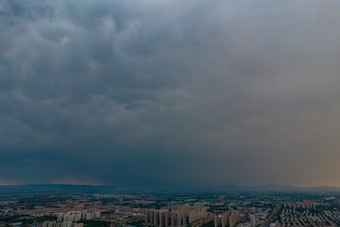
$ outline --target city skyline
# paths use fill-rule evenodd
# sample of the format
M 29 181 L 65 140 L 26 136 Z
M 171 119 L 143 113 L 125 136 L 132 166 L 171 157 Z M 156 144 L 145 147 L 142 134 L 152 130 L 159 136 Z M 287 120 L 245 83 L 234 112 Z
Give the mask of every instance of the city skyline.
M 59 0 L 2 0 L 0 4 L 0 185 L 13 184 L 69 184 L 114 185 L 125 187 L 209 187 L 224 185 L 263 185 L 274 184 L 306 187 L 326 185 L 340 187 L 339 117 L 340 113 L 340 31 L 339 2 L 311 0 L 294 1 L 244 0 L 211 1 L 149 0 L 99 0 L 93 1 Z

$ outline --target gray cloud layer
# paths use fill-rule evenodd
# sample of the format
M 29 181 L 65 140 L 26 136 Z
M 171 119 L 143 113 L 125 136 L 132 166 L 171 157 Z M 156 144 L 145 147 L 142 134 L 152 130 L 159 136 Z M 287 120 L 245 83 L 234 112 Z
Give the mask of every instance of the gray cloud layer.
M 124 185 L 189 185 L 258 184 L 274 183 L 304 185 L 330 184 L 340 186 L 339 180 L 340 90 L 340 36 L 339 3 L 335 1 L 284 1 L 254 0 L 203 1 L 113 0 L 82 1 L 2 0 L 0 7 L 0 183 L 90 183 Z

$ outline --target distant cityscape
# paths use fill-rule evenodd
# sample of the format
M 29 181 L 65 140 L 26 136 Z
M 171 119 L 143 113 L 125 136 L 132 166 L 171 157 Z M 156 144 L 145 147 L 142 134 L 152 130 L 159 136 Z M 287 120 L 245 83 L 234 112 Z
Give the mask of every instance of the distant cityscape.
M 115 227 L 132 227 L 136 226 L 165 227 L 191 226 L 200 227 L 277 227 L 300 226 L 340 226 L 340 193 L 320 192 L 315 193 L 307 192 L 277 192 L 273 191 L 255 192 L 246 191 L 210 192 L 158 192 L 149 193 L 145 192 L 133 193 L 124 192 L 114 193 L 86 192 L 86 190 L 79 192 L 72 190 L 48 190 L 37 187 L 32 193 L 26 190 L 1 191 L 0 196 L 0 226 L 15 226 L 62 227 L 106 226 Z

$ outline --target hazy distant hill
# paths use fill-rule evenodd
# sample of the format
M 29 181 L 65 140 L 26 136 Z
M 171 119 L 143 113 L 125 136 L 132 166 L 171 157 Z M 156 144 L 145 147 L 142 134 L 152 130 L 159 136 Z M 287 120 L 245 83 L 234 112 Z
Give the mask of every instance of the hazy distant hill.
M 148 192 L 177 192 L 175 191 L 184 192 L 252 192 L 300 192 L 323 193 L 340 193 L 340 188 L 327 186 L 311 187 L 300 187 L 285 185 L 280 185 L 272 184 L 268 185 L 250 186 L 230 185 L 226 185 L 218 187 L 190 188 L 138 188 L 134 187 L 134 188 L 129 187 L 129 188 L 110 186 L 103 186 L 81 185 L 57 184 L 28 184 L 26 185 L 14 185 L 0 186 L 0 193 L 3 194 L 28 193 L 125 193 Z
M 270 191 L 285 192 L 328 192 L 326 193 L 332 192 L 336 192 L 340 193 L 340 188 L 327 186 L 309 187 L 301 187 L 286 185 L 282 185 L 270 184 L 268 185 L 248 186 L 230 185 L 226 185 L 219 187 L 216 188 L 216 190 L 223 191 L 253 191 L 258 192 L 262 191 L 266 192 Z
M 99 186 L 83 185 L 79 185 L 57 184 L 28 184 L 26 185 L 16 185 L 0 186 L 0 193 L 3 194 L 24 193 L 45 193 L 43 192 L 50 193 L 74 193 L 78 192 L 81 193 L 106 193 L 110 192 L 110 189 L 114 189 L 110 186 Z

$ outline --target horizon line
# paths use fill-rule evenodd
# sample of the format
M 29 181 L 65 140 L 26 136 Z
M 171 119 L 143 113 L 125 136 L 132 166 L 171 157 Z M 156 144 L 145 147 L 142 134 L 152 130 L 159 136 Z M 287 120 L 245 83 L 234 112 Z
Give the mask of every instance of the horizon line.
M 78 186 L 84 186 L 101 187 L 105 186 L 121 188 L 215 188 L 228 186 L 247 187 L 253 187 L 274 186 L 288 187 L 303 188 L 314 188 L 325 187 L 336 188 L 340 189 L 340 186 L 328 185 L 323 185 L 305 186 L 301 186 L 285 184 L 269 184 L 251 185 L 231 184 L 218 185 L 212 186 L 190 186 L 186 185 L 176 186 L 120 186 L 109 184 L 81 184 L 73 183 L 75 184 L 69 183 L 26 183 L 24 184 L 0 184 L 0 188 L 2 186 L 25 186 L 30 185 L 34 186 L 41 185 L 57 185 Z

